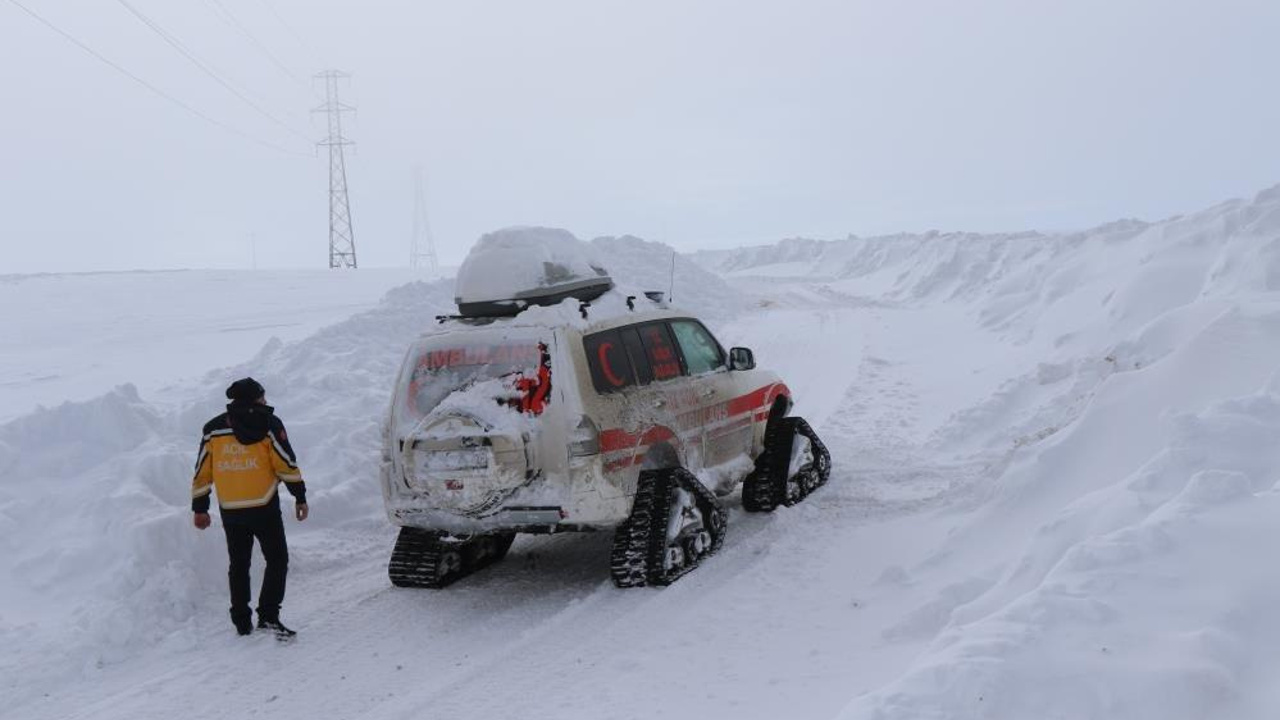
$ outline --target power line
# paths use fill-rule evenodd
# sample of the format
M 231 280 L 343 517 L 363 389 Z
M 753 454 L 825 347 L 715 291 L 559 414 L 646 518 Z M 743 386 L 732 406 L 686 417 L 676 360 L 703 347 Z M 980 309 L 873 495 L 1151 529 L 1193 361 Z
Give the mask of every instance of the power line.
M 246 39 L 278 69 L 296 83 L 310 92 L 311 87 L 290 69 L 262 42 L 253 34 L 243 22 L 239 20 L 221 0 L 205 0 L 206 4 L 215 10 L 223 19 Z
M 315 50 L 296 30 L 275 8 L 268 0 L 259 0 L 259 2 L 276 20 L 279 24 L 289 32 L 302 47 L 306 49 L 313 59 L 319 60 L 320 56 Z
M 91 47 L 57 26 L 17 0 L 8 1 L 39 22 L 55 32 L 94 58 L 129 78 L 154 94 L 208 123 L 261 146 L 289 155 L 304 157 L 311 155 L 294 151 L 256 137 L 229 124 L 216 119 L 169 94 L 96 51 Z
M 136 8 L 126 0 L 116 0 L 139 20 L 207 75 L 213 79 L 255 111 L 307 142 L 311 142 L 311 138 L 264 109 L 225 79 L 185 47 L 183 43 L 157 23 Z
M 135 7 L 126 0 L 116 0 L 139 20 L 203 72 L 261 115 L 307 142 L 312 142 L 310 137 L 266 110 L 233 85 L 219 73 L 197 57 L 174 35 Z

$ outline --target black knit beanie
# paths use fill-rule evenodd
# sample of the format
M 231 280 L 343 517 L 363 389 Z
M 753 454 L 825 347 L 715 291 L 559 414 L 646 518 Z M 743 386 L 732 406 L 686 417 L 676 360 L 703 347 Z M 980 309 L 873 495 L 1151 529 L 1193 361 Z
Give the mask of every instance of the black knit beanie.
M 226 397 L 231 400 L 237 402 L 251 403 L 256 401 L 265 396 L 265 390 L 263 386 L 251 377 L 247 377 L 234 381 L 226 390 Z

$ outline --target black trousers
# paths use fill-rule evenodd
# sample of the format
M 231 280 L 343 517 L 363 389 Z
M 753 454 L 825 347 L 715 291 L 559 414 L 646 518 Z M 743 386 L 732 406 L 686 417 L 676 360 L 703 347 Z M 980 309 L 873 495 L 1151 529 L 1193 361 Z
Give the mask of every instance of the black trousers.
M 282 517 L 277 504 L 275 508 L 268 507 L 249 510 L 222 513 L 229 555 L 229 584 L 231 603 L 230 613 L 233 619 L 250 619 L 250 570 L 254 540 L 258 540 L 266 565 L 257 608 L 259 618 L 271 621 L 278 620 L 280 606 L 284 598 L 288 563 L 288 551 Z

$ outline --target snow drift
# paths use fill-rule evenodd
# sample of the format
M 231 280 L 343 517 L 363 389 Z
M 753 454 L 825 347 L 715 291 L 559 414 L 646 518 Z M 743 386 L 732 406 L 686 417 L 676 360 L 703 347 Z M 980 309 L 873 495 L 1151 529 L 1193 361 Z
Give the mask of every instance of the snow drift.
M 983 465 L 981 479 L 938 516 L 949 528 L 946 544 L 894 578 L 941 585 L 882 636 L 886 642 L 925 640 L 918 655 L 894 681 L 861 695 L 845 711 L 846 718 L 1269 717 L 1280 698 L 1263 678 L 1280 675 L 1280 665 L 1268 651 L 1280 637 L 1273 609 L 1280 601 L 1280 575 L 1268 571 L 1260 553 L 1280 540 L 1280 443 L 1280 187 L 1195 214 L 1155 224 L 1127 221 L 1067 236 L 935 234 L 824 242 L 798 240 L 744 251 L 702 254 L 701 261 L 731 276 L 782 285 L 786 278 L 820 279 L 825 300 L 905 309 L 962 308 L 975 327 L 962 346 L 941 346 L 938 371 L 954 382 L 985 387 L 984 397 L 935 421 L 924 440 L 937 456 Z M 1000 369 L 970 368 L 963 359 L 974 345 L 989 345 L 986 361 Z

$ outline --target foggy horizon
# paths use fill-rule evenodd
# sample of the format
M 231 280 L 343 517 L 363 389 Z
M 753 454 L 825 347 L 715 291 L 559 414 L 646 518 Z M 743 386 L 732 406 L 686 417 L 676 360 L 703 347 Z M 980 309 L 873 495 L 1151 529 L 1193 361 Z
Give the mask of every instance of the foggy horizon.
M 0 122 L 5 134 L 5 257 L 0 274 L 182 268 L 324 267 L 327 259 L 327 161 L 313 144 L 326 134 L 313 74 L 331 66 L 351 74 L 342 99 L 359 109 L 344 128 L 355 144 L 347 160 L 356 248 L 362 268 L 408 265 L 415 166 L 427 174 L 426 206 L 442 265 L 457 265 L 479 235 L 507 225 L 563 226 L 581 238 L 630 234 L 688 251 L 770 243 L 793 236 L 820 239 L 938 231 L 1000 232 L 1081 230 L 1123 218 L 1158 221 L 1280 184 L 1280 149 L 1274 141 L 1280 103 L 1260 81 L 1279 59 L 1280 6 L 1262 2 L 1086 2 L 1047 8 L 1003 0 L 957 6 L 939 1 L 889 5 L 814 1 L 788 4 L 678 3 L 433 6 L 385 1 L 359 5 L 295 0 L 203 0 L 179 6 L 150 0 L 59 4 L 21 0 L 21 4 L 131 74 L 235 132 L 205 121 L 149 91 L 11 3 L 0 3 L 0 37 L 9 60 L 0 70 L 11 102 Z M 245 97 L 229 92 L 130 11 L 142 13 Z

